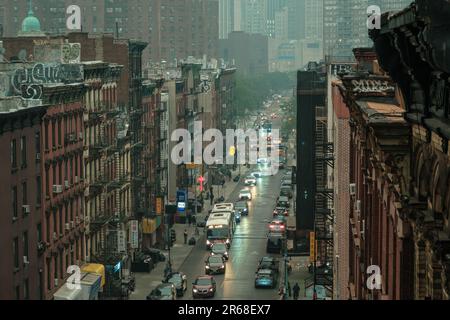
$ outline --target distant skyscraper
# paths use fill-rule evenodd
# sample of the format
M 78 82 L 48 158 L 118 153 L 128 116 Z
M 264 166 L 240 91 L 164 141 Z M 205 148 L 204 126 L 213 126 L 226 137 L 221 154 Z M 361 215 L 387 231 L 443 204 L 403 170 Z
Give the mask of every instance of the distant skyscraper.
M 284 7 L 275 13 L 275 38 L 280 39 L 287 40 L 289 37 L 289 32 L 288 34 L 289 26 L 289 11 L 288 7 Z
M 285 7 L 286 7 L 287 0 L 267 0 L 267 30 L 269 37 L 277 37 L 276 34 L 276 29 L 281 27 L 276 25 L 276 21 L 277 13 Z
M 414 0 L 374 0 L 370 1 L 370 5 L 371 4 L 380 6 L 382 12 L 393 11 L 398 11 L 403 9 L 410 5 L 413 1 Z
M 234 19 L 235 11 L 234 7 L 236 0 L 219 0 L 219 39 L 227 39 L 230 32 L 234 31 Z
M 289 39 L 297 40 L 305 38 L 305 0 L 286 0 L 285 3 L 289 10 L 289 15 L 288 20 L 289 26 L 288 35 Z
M 401 10 L 410 4 L 413 0 L 323 0 L 324 54 L 339 57 L 352 57 L 352 49 L 356 47 L 363 47 L 372 45 L 368 37 L 367 22 L 367 9 L 369 5 L 376 5 L 380 6 L 382 12 Z
M 325 55 L 331 55 L 337 57 L 352 57 L 352 49 L 356 47 L 364 47 L 369 45 L 368 31 L 366 23 L 367 17 L 368 0 L 323 0 L 323 17 L 324 51 Z
M 318 40 L 323 38 L 323 0 L 305 0 L 305 39 Z
M 245 32 L 252 34 L 257 34 L 268 35 L 267 20 L 267 0 L 242 0 L 242 12 L 241 23 L 243 23 L 242 28 Z

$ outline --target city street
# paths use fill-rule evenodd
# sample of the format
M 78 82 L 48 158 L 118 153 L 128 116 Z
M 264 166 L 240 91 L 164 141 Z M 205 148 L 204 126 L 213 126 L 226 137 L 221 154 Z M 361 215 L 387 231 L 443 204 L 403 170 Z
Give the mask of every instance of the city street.
M 278 195 L 282 172 L 273 177 L 267 177 L 259 180 L 257 186 L 252 188 L 253 201 L 249 202 L 250 212 L 248 217 L 243 217 L 234 236 L 230 252 L 230 259 L 226 264 L 226 271 L 225 275 L 216 275 L 217 289 L 215 299 L 233 299 L 272 300 L 278 298 L 278 286 L 274 289 L 254 289 L 254 282 L 255 274 L 260 258 L 267 255 L 266 250 L 268 224 L 271 220 L 272 216 L 272 212 Z M 186 273 L 188 278 L 188 290 L 183 299 L 192 299 L 192 282 L 195 277 L 204 274 L 205 266 L 204 262 L 209 254 L 205 247 L 205 241 L 203 237 L 192 251 L 179 270 Z M 237 201 L 240 188 L 237 187 L 226 202 L 233 202 Z M 241 183 L 241 187 L 245 187 Z

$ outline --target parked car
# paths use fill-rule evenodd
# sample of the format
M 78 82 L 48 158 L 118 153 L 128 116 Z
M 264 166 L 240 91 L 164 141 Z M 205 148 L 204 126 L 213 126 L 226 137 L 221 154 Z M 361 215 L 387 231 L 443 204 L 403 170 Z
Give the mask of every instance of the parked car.
M 269 225 L 269 228 L 270 232 L 277 233 L 275 232 L 282 233 L 286 232 L 286 226 L 285 222 L 281 220 L 276 219 L 272 221 L 271 221 Z
M 173 272 L 168 275 L 163 281 L 163 283 L 170 283 L 174 285 L 176 290 L 176 293 L 178 297 L 182 297 L 187 289 L 187 277 L 184 273 L 180 272 Z
M 131 264 L 131 272 L 151 272 L 151 271 L 154 267 L 154 262 L 150 255 L 147 255 L 141 252 L 140 252 L 135 255 L 135 259 L 134 260 Z
M 266 251 L 267 253 L 271 253 L 278 254 L 282 252 L 284 236 L 283 234 L 274 232 L 269 232 L 267 239 Z
M 280 196 L 278 199 L 277 203 L 277 207 L 286 208 L 290 208 L 290 202 L 288 197 L 284 196 Z
M 246 189 L 242 189 L 239 193 L 239 200 L 252 200 L 252 194 L 250 190 Z
M 274 271 L 270 269 L 260 269 L 256 272 L 255 281 L 255 285 L 254 283 L 255 288 L 275 288 L 276 286 L 276 275 Z
M 282 207 L 277 206 L 273 211 L 273 215 L 274 217 L 279 216 L 287 216 L 289 215 L 289 211 L 287 207 Z
M 150 256 L 154 262 L 162 262 L 166 260 L 166 257 L 162 251 L 158 249 L 154 248 L 147 248 L 142 250 L 143 253 Z
M 147 300 L 176 300 L 176 290 L 174 284 L 170 283 L 164 283 L 159 285 L 155 288 L 155 289 L 151 291 L 149 295 L 146 296 Z
M 272 270 L 277 273 L 279 272 L 279 260 L 273 257 L 269 257 L 267 256 L 262 258 L 261 258 L 258 265 L 258 269 L 256 270 L 264 269 L 268 269 Z
M 280 196 L 285 196 L 289 198 L 290 200 L 293 196 L 292 188 L 289 186 L 285 186 L 287 185 L 283 186 L 282 185 L 280 192 Z
M 249 212 L 249 210 L 248 203 L 245 201 L 239 201 L 234 204 L 235 211 L 239 212 L 241 215 L 248 216 Z
M 211 249 L 211 255 L 216 255 L 223 256 L 225 260 L 227 260 L 229 259 L 229 255 L 228 248 L 226 244 L 222 242 L 217 242 L 215 243 L 214 243 Z
M 224 274 L 226 270 L 225 259 L 223 256 L 214 255 L 210 255 L 205 262 L 205 272 L 207 275 L 211 274 L 222 273 Z
M 255 176 L 250 176 L 252 175 L 245 177 L 244 184 L 247 186 L 255 186 L 257 184 L 257 180 L 256 180 Z
M 216 288 L 216 282 L 214 278 L 214 277 L 206 275 L 207 276 L 203 276 L 197 277 L 197 279 L 193 282 L 192 293 L 194 299 L 197 298 L 213 297 L 215 296 Z

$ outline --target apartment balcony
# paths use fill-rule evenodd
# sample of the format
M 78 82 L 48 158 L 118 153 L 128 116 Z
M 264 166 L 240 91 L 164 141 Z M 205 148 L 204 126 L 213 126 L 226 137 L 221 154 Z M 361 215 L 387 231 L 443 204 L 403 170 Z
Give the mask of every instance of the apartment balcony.
M 128 221 L 129 217 L 125 210 L 123 210 L 116 212 L 112 217 L 110 223 L 116 224 L 125 223 Z
M 122 187 L 128 183 L 130 183 L 130 180 L 129 175 L 122 175 L 124 176 L 115 179 L 110 182 L 109 182 L 107 187 L 108 191 L 109 192 L 113 190 L 122 188 Z
M 117 106 L 116 108 L 110 109 L 106 111 L 107 118 L 110 119 L 115 117 L 120 114 L 120 110 Z

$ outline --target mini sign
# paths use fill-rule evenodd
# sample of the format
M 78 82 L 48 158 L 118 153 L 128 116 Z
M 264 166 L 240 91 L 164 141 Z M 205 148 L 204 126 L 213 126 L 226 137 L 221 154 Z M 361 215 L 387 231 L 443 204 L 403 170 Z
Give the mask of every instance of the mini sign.
M 310 232 L 310 262 L 314 262 L 315 260 L 315 250 L 316 252 L 315 245 L 316 243 L 315 238 L 315 234 L 314 232 Z
M 162 213 L 162 204 L 163 202 L 161 197 L 157 197 L 156 200 L 156 211 L 157 215 L 161 215 Z
M 138 248 L 139 244 L 138 224 L 138 221 L 136 220 L 131 220 L 130 223 L 129 236 L 130 240 L 130 244 L 131 248 L 136 249 Z

